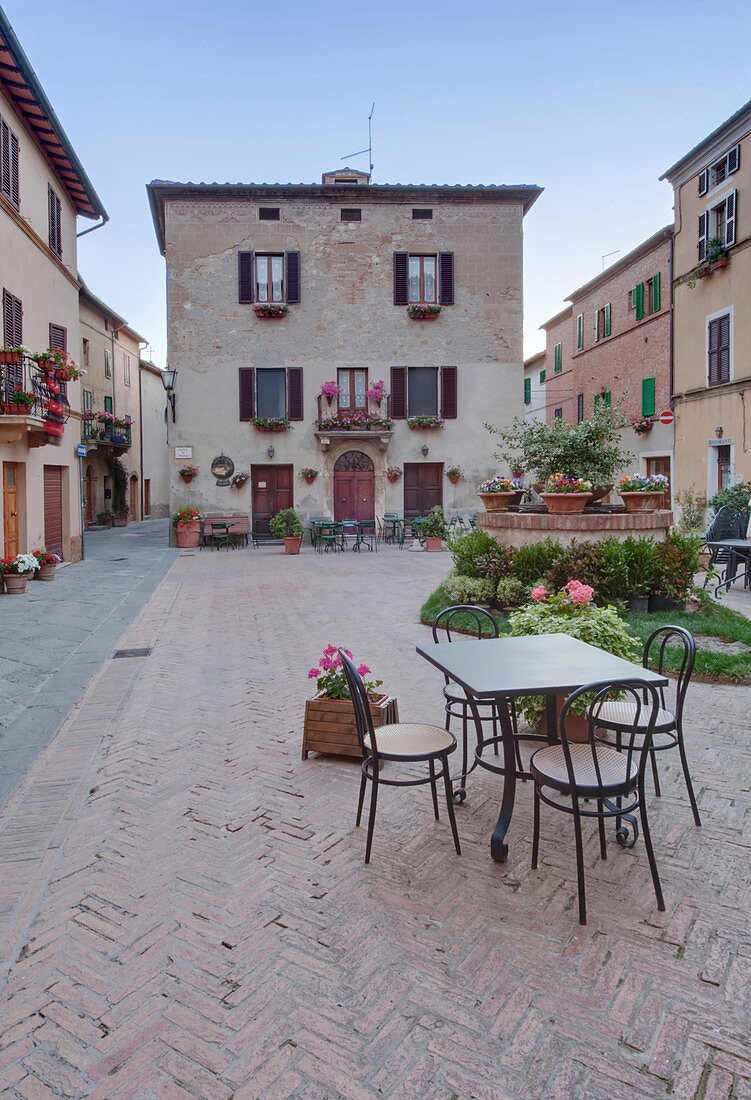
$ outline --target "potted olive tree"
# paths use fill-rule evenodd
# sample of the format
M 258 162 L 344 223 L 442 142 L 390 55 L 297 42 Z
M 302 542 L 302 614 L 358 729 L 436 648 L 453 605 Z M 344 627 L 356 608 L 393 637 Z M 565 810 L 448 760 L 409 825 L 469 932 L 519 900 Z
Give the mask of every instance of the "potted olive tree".
M 269 522 L 269 528 L 272 535 L 276 538 L 284 540 L 285 554 L 299 554 L 303 531 L 303 526 L 297 514 L 292 507 L 281 511 L 271 518 Z
M 442 548 L 442 542 L 447 533 L 447 526 L 441 506 L 435 505 L 430 511 L 422 523 L 422 533 L 425 538 L 425 549 L 428 551 L 440 551 Z

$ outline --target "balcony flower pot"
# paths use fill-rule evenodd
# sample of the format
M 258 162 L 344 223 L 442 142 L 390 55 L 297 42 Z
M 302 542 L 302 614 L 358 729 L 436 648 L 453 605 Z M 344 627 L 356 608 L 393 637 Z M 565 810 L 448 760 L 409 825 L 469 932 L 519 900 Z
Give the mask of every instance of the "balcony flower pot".
M 195 475 L 193 474 L 185 474 L 181 473 L 180 475 L 183 481 L 189 484 L 194 479 Z
M 4 574 L 5 587 L 7 594 L 25 594 L 28 575 L 24 575 Z
M 290 312 L 286 305 L 260 304 L 253 307 L 257 318 L 271 320 L 282 319 Z
M 362 759 L 362 754 L 357 737 L 352 700 L 329 699 L 319 694 L 306 702 L 302 750 L 302 760 L 307 759 L 308 752 L 313 751 Z M 397 723 L 399 719 L 397 699 L 382 694 L 379 698 L 368 700 L 374 727 Z
M 620 495 L 628 513 L 652 513 L 658 509 L 662 499 L 662 492 L 648 491 L 632 491 L 630 492 L 620 492 Z
M 710 263 L 709 268 L 710 271 L 713 272 L 719 269 L 727 266 L 729 262 L 729 258 L 726 256 L 721 256 L 715 260 Z
M 419 321 L 426 320 L 433 320 L 437 318 L 441 311 L 442 306 L 432 305 L 413 304 L 409 306 L 407 311 L 410 319 Z
M 0 351 L 0 363 L 8 365 L 16 365 L 20 363 L 21 359 L 21 353 L 9 351 Z
M 1 406 L 2 412 L 6 415 L 30 415 L 30 407 L 24 403 L 3 402 Z
M 284 549 L 285 554 L 292 555 L 300 555 L 301 537 L 299 536 L 288 536 L 283 538 Z
M 504 512 L 508 510 L 510 506 L 519 504 L 523 496 L 523 490 L 517 490 L 519 491 L 505 492 L 478 493 L 487 512 Z
M 200 524 L 197 519 L 187 523 L 181 522 L 177 524 L 176 529 L 177 544 L 178 548 L 193 548 L 198 547 L 200 538 Z
M 548 493 L 544 492 L 540 494 L 550 514 L 561 515 L 569 515 L 582 513 L 586 504 L 592 497 L 591 492 L 557 493 Z
M 317 473 L 312 475 L 304 475 L 304 479 L 308 485 L 312 485 L 316 479 Z

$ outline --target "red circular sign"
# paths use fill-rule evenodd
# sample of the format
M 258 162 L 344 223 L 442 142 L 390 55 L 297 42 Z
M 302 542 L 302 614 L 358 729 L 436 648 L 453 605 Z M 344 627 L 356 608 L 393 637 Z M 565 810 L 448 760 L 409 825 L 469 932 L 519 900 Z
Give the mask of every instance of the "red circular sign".
M 674 415 L 672 411 L 666 410 L 660 414 L 658 418 L 661 423 L 667 425 L 672 424 L 674 420 Z

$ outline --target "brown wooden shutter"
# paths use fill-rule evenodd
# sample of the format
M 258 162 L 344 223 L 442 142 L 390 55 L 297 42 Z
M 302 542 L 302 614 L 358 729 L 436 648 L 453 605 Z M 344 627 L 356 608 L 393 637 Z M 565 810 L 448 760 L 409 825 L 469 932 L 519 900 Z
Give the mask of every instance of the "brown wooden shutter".
M 698 219 L 698 262 L 702 262 L 705 259 L 707 250 L 707 241 L 709 229 L 709 213 L 702 213 Z
M 441 397 L 440 414 L 443 419 L 453 419 L 457 418 L 457 370 L 456 366 L 441 366 Z
M 708 182 L 709 170 L 705 169 L 699 174 L 698 183 L 698 193 L 700 196 L 705 194 L 708 189 Z
M 20 204 L 19 177 L 19 144 L 16 135 L 10 132 L 10 199 L 14 206 L 18 208 Z
M 238 254 L 238 300 L 240 304 L 246 304 L 253 303 L 254 299 L 254 253 L 251 251 L 240 251 Z
M 439 254 L 439 304 L 444 305 L 454 305 L 454 252 L 443 252 Z
M 390 396 L 391 408 L 391 417 L 394 419 L 405 419 L 407 415 L 407 367 L 391 367 L 391 392 Z
M 45 465 L 43 469 L 44 515 L 44 544 L 47 550 L 62 556 L 63 546 L 62 467 Z
M 285 253 L 285 270 L 286 302 L 292 304 L 301 302 L 301 274 L 300 251 L 290 251 Z
M 737 196 L 737 191 L 733 190 L 726 199 L 725 236 L 724 242 L 726 246 L 730 246 L 736 243 Z
M 394 305 L 408 305 L 408 254 L 404 252 L 393 252 L 393 283 Z
M 10 131 L 8 126 L 4 120 L 0 119 L 0 190 L 10 198 Z
M 23 315 L 22 303 L 20 299 L 13 297 L 13 343 L 11 346 L 19 347 L 23 345 L 23 325 L 22 321 Z
M 708 381 L 709 385 L 715 385 L 729 381 L 729 353 L 730 319 L 728 313 L 711 321 L 709 325 L 709 346 Z
M 3 335 L 4 343 L 9 347 L 17 345 L 13 337 L 14 331 L 13 308 L 13 296 L 9 294 L 7 290 L 3 289 Z
M 67 352 L 67 328 L 62 326 L 50 323 L 49 328 L 49 349 L 56 350 Z
M 254 368 L 239 368 L 239 421 L 252 421 L 255 415 L 254 388 Z
M 287 382 L 288 390 L 287 413 L 288 419 L 292 421 L 301 421 L 304 419 L 303 398 L 303 368 L 296 367 L 292 367 L 287 369 Z

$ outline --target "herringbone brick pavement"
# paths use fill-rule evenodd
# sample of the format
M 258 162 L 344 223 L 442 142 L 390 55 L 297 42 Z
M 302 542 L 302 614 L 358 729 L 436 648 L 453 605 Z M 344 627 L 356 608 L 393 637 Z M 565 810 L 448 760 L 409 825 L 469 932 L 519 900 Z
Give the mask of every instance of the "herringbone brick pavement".
M 449 556 L 400 552 L 288 558 L 274 547 L 253 552 L 184 554 L 119 645 L 154 647 L 149 657 L 109 660 L 0 818 L 0 936 L 3 970 L 0 1090 L 9 1097 L 49 1097 L 357 1100 L 361 1098 L 646 1097 L 751 1098 L 749 886 L 750 761 L 748 731 L 751 689 L 694 684 L 689 693 L 688 748 L 704 823 L 696 830 L 674 759 L 663 765 L 663 797 L 649 804 L 668 911 L 656 911 L 643 845 L 625 851 L 613 844 L 605 864 L 590 836 L 587 857 L 589 925 L 576 924 L 576 878 L 569 824 L 544 815 L 540 870 L 530 872 L 531 790 L 519 790 L 508 865 L 492 864 L 488 842 L 499 804 L 498 779 L 484 772 L 471 776 L 467 802 L 457 812 L 464 855 L 455 856 L 447 822 L 434 823 L 427 791 L 383 791 L 371 866 L 363 865 L 364 837 L 354 826 L 358 763 L 300 754 L 307 672 L 328 642 L 347 645 L 398 695 L 402 716 L 441 722 L 441 676 L 413 652 L 426 630 L 416 622 L 418 606 L 449 568 Z

